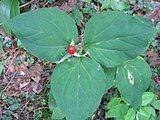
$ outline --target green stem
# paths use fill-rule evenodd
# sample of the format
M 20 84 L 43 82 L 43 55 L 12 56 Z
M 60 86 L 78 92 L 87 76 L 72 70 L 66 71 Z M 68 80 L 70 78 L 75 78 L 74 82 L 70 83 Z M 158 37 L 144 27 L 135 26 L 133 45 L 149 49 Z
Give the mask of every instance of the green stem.
M 60 64 L 61 63 L 70 57 L 72 55 L 67 54 L 66 55 L 59 60 L 60 61 L 55 62 L 56 64 Z

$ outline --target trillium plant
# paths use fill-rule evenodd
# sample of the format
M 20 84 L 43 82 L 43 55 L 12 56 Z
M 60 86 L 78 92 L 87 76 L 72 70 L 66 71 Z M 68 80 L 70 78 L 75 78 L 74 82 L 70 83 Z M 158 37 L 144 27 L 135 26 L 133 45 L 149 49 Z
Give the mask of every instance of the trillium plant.
M 24 13 L 17 16 L 10 20 L 8 23 L 13 32 L 21 42 L 28 52 L 40 58 L 57 64 L 51 77 L 51 87 L 49 99 L 49 106 L 53 113 L 53 118 L 58 119 L 66 118 L 68 120 L 84 120 L 95 112 L 99 105 L 102 97 L 111 86 L 117 87 L 120 92 L 122 97 L 135 109 L 139 109 L 142 104 L 142 93 L 147 90 L 151 82 L 151 71 L 149 66 L 140 55 L 145 52 L 151 41 L 153 36 L 157 31 L 157 29 L 153 28 L 151 22 L 145 18 L 137 16 L 131 16 L 121 12 L 103 12 L 95 14 L 88 22 L 85 27 L 84 36 L 81 42 L 77 41 L 78 37 L 78 34 L 74 19 L 63 11 L 56 8 L 44 8 Z

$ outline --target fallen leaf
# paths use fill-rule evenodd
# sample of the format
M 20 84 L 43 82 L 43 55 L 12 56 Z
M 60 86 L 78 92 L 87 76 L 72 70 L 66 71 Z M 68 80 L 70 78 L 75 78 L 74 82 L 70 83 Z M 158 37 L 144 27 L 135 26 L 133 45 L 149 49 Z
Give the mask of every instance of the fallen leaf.
M 32 86 L 33 90 L 32 88 L 33 92 L 34 92 L 38 94 L 43 90 L 43 86 L 41 84 L 34 82 L 32 82 Z
M 26 82 L 20 83 L 20 87 L 19 88 L 21 89 L 27 86 L 30 82 L 29 80 L 28 82 Z
M 152 51 L 148 51 L 147 53 L 148 57 L 153 58 L 154 57 L 158 57 L 158 54 L 157 53 Z
M 150 19 L 154 19 L 156 23 L 157 22 L 160 22 L 160 7 L 157 7 L 157 8 L 150 12 L 145 15 Z
M 19 117 L 18 113 L 12 113 L 13 116 L 18 120 L 19 118 Z
M 64 2 L 60 7 L 61 9 L 67 12 L 69 12 L 73 9 L 66 3 L 68 2 Z
M 77 0 L 68 0 L 68 4 L 71 8 L 75 7 L 75 6 L 77 2 Z
M 29 73 L 31 76 L 40 75 L 43 73 L 43 67 L 39 64 L 38 63 L 36 64 L 29 69 Z
M 38 76 L 30 77 L 37 83 L 39 83 L 40 79 L 41 81 L 41 76 L 37 75 Z

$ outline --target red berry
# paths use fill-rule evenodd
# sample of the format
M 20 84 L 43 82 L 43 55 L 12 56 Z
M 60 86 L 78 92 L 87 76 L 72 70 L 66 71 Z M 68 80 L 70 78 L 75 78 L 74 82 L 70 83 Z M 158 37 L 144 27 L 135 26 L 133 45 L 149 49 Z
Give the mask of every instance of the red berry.
M 67 47 L 69 48 L 67 49 L 69 54 L 72 55 L 75 53 L 76 53 L 76 49 L 75 46 L 71 45 Z

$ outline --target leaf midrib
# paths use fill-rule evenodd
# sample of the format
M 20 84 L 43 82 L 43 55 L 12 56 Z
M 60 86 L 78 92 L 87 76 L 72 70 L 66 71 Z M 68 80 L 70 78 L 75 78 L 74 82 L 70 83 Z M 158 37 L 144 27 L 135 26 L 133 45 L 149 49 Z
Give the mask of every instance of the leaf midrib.
M 103 42 L 108 42 L 114 40 L 118 40 L 122 42 L 126 42 L 121 40 L 121 39 L 126 38 L 127 38 L 131 37 L 136 38 L 135 36 L 145 35 L 146 34 L 151 33 L 149 32 L 145 33 L 141 33 L 132 35 L 125 36 L 121 36 L 114 38 L 112 38 L 108 40 L 102 40 L 99 42 L 95 42 L 87 44 L 87 42 L 85 46 L 89 47 L 90 46 L 94 45 L 95 44 L 99 44 Z M 128 44 L 129 44 L 129 43 L 128 42 Z

